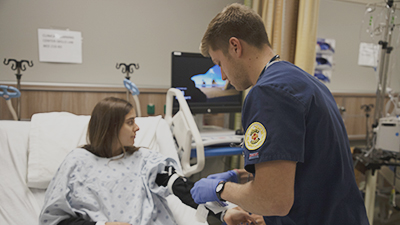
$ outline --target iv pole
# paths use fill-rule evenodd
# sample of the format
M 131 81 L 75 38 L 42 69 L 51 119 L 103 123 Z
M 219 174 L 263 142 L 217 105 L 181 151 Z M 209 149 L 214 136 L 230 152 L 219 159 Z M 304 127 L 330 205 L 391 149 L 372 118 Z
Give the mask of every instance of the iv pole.
M 383 41 L 379 41 L 379 45 L 381 45 L 381 55 L 379 65 L 379 81 L 376 94 L 377 96 L 376 100 L 374 118 L 374 122 L 373 126 L 376 127 L 378 124 L 380 118 L 384 117 L 384 101 L 386 93 L 387 80 L 387 76 L 390 58 L 390 54 L 393 49 L 391 42 L 393 30 L 395 26 L 394 21 L 390 22 L 395 11 L 395 7 L 393 7 L 393 0 L 388 0 L 386 5 L 387 11 L 386 23 L 384 29 L 383 36 Z
M 124 84 L 127 89 L 126 96 L 127 94 L 127 100 L 129 103 L 129 96 L 132 92 L 132 96 L 135 102 L 136 106 L 135 111 L 136 109 L 136 115 L 139 117 L 141 117 L 141 112 L 139 100 L 138 96 L 139 92 L 138 88 L 130 81 L 130 77 L 129 74 L 131 74 L 134 72 L 133 68 L 137 69 L 135 70 L 139 69 L 139 64 L 132 63 L 128 65 L 124 64 L 126 63 L 122 63 L 118 64 L 117 62 L 116 67 L 118 69 L 120 69 L 121 66 L 123 66 L 122 71 L 122 73 L 126 73 L 126 78 L 125 76 Z
M 373 128 L 377 127 L 379 123 L 379 119 L 385 116 L 384 113 L 384 103 L 386 92 L 387 80 L 389 63 L 390 59 L 390 54 L 393 49 L 391 45 L 392 33 L 395 26 L 392 19 L 393 15 L 395 11 L 395 7 L 393 7 L 393 0 L 387 0 L 386 5 L 387 11 L 386 22 L 383 33 L 383 40 L 379 41 L 379 45 L 381 46 L 381 54 L 379 64 L 379 82 L 377 86 L 376 96 L 376 100 L 374 116 Z M 366 180 L 365 201 L 365 205 L 368 219 L 371 225 L 373 224 L 374 216 L 375 199 L 375 195 L 377 179 L 377 175 L 372 168 L 366 171 Z M 373 157 L 375 149 L 373 149 L 369 157 Z M 376 133 L 374 133 L 372 139 L 376 138 Z
M 7 61 L 5 58 L 3 63 L 8 66 L 10 62 L 13 62 L 15 64 L 12 64 L 11 69 L 15 71 L 16 69 L 17 71 L 16 75 L 15 73 L 17 80 L 17 88 L 20 92 L 21 91 L 20 84 L 21 76 L 22 78 L 21 70 L 24 71 L 26 70 L 26 66 L 23 64 L 25 63 L 30 67 L 32 67 L 34 62 L 25 60 L 18 61 L 14 59 L 8 59 Z M 21 97 L 17 98 L 17 108 L 18 120 L 21 120 Z
M 135 71 L 133 69 L 134 67 L 137 71 L 139 68 L 139 64 L 132 63 L 128 65 L 124 64 L 126 63 L 122 63 L 118 64 L 117 62 L 116 67 L 118 69 L 120 69 L 121 66 L 123 66 L 122 71 L 122 73 L 126 73 L 126 77 L 124 77 L 128 80 L 130 80 L 130 78 L 129 74 L 131 74 Z M 130 94 L 128 90 L 127 89 L 126 95 L 127 93 L 127 101 L 129 101 L 129 96 Z

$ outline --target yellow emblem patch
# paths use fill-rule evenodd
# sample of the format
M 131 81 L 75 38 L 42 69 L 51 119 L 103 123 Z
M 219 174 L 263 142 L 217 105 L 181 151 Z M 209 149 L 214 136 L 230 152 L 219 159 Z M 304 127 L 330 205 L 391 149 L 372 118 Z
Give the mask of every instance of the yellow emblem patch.
M 245 134 L 245 145 L 248 150 L 255 150 L 262 146 L 265 140 L 267 135 L 267 131 L 266 130 L 262 124 L 258 122 L 253 122 L 248 128 Z

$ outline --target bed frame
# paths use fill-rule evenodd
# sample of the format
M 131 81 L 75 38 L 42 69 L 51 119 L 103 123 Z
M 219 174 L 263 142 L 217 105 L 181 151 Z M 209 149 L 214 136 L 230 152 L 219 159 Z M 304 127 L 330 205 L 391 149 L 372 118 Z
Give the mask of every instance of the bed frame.
M 41 133 L 46 130 L 35 132 L 34 121 L 20 121 L 0 120 L 0 178 L 1 182 L 0 189 L 0 224 L 38 224 L 38 218 L 44 201 L 45 189 L 48 186 L 36 187 L 30 183 L 29 175 L 30 171 L 29 164 L 31 160 L 30 158 L 33 154 L 31 148 L 32 133 Z M 172 149 L 171 154 L 175 154 L 175 158 L 180 160 L 183 175 L 188 176 L 201 171 L 204 167 L 204 149 L 199 132 L 185 100 L 181 92 L 176 89 L 170 89 L 167 94 L 167 103 L 165 120 L 160 116 L 156 117 L 158 120 L 156 128 L 155 136 L 162 137 L 172 137 L 167 140 L 156 141 L 160 145 L 164 145 L 168 142 L 167 149 Z M 166 199 L 169 205 L 177 223 L 181 225 L 185 224 L 200 225 L 208 224 L 195 221 L 196 210 L 185 205 L 175 196 L 171 195 Z M 190 157 L 192 137 L 196 143 L 197 159 L 197 163 L 191 166 Z M 177 114 L 172 115 L 172 109 L 173 97 L 177 98 L 179 102 L 180 108 Z M 58 130 L 63 130 L 67 135 L 69 130 L 59 126 Z M 177 146 L 179 157 L 174 151 Z M 58 148 L 51 143 L 50 148 Z M 39 178 L 44 173 L 39 172 Z M 147 137 L 149 133 L 141 135 Z M 145 128 L 140 131 L 144 132 Z M 39 148 L 43 147 L 39 144 Z M 39 156 L 39 164 L 41 159 Z

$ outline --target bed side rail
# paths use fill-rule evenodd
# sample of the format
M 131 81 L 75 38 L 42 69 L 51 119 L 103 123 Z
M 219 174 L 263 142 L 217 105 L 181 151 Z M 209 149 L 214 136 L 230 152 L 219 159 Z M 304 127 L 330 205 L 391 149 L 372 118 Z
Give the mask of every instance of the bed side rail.
M 178 153 L 180 156 L 184 176 L 188 177 L 194 174 L 203 170 L 205 162 L 204 147 L 200 134 L 191 112 L 183 95 L 180 90 L 173 88 L 168 90 L 166 97 L 166 110 L 165 119 L 172 130 L 173 135 L 176 141 L 178 149 Z M 190 166 L 191 145 L 192 139 L 194 140 L 196 147 L 197 163 Z M 179 110 L 174 116 L 172 115 L 173 109 L 173 102 L 175 96 L 178 100 L 179 106 Z

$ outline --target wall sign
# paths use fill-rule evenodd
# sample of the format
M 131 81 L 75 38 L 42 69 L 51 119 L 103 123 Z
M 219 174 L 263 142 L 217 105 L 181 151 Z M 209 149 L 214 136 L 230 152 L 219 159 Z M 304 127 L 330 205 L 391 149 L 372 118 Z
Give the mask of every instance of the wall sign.
M 43 29 L 38 29 L 39 53 L 39 61 L 44 62 L 49 62 L 72 63 L 82 63 L 82 39 L 81 32 L 63 30 Z

